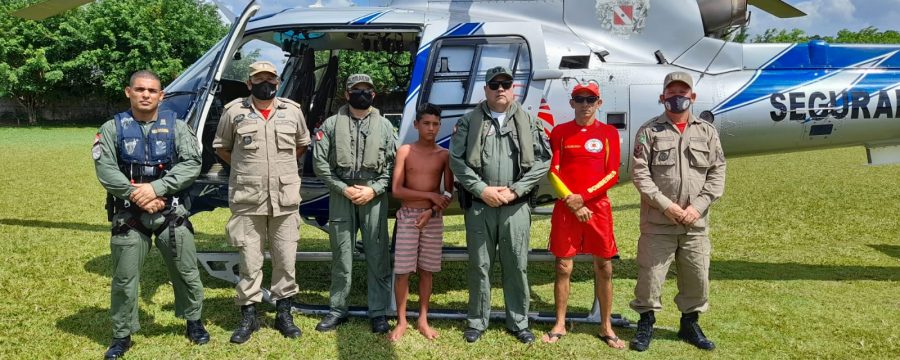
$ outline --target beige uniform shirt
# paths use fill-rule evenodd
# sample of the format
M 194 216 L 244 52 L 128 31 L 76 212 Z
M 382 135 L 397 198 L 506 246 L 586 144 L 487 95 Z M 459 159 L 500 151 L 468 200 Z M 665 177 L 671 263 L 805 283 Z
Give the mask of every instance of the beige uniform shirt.
M 297 212 L 301 201 L 300 194 L 301 181 L 297 161 L 297 148 L 307 147 L 310 143 L 309 133 L 299 104 L 285 98 L 276 98 L 268 119 L 264 119 L 249 98 L 235 100 L 226 105 L 217 129 L 213 147 L 231 150 L 231 170 L 229 180 L 229 206 L 234 215 L 268 215 L 277 216 Z
M 665 113 L 643 124 L 637 133 L 633 155 L 632 180 L 641 195 L 641 207 L 640 228 L 642 233 L 661 234 L 707 234 L 708 206 L 722 196 L 724 189 L 726 165 L 718 134 L 714 126 L 691 115 L 683 134 L 678 130 Z M 684 208 L 691 205 L 702 215 L 692 226 L 675 224 L 663 213 L 673 202 Z

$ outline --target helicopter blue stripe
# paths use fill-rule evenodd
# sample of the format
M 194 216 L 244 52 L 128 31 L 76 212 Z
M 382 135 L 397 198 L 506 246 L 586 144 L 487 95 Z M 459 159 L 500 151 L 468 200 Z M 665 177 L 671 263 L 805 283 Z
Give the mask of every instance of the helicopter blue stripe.
M 369 20 L 368 20 L 366 24 L 369 24 L 392 11 L 393 9 L 382 12 Z
M 368 14 L 354 19 L 348 22 L 348 24 L 353 25 L 363 25 L 367 24 L 372 21 L 376 18 L 390 11 L 391 10 L 384 10 L 386 11 L 381 11 Z
M 829 45 L 821 43 L 794 44 L 777 55 L 754 74 L 750 80 L 730 97 L 712 110 L 716 114 L 727 112 L 764 100 L 774 93 L 780 93 L 829 78 L 837 74 L 898 51 L 898 47 L 890 46 L 864 47 L 865 46 Z M 893 55 L 876 65 L 878 69 L 900 67 L 900 58 L 895 60 Z M 863 87 L 874 88 L 884 84 L 873 76 L 875 83 Z M 896 78 L 895 73 L 887 77 Z

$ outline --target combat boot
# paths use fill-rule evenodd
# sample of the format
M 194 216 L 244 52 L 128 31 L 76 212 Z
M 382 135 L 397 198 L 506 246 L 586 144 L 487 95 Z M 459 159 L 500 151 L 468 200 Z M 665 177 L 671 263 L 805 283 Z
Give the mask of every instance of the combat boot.
M 680 322 L 680 328 L 678 333 L 678 337 L 700 349 L 707 350 L 712 350 L 715 348 L 715 344 L 707 338 L 700 327 L 698 322 L 699 316 L 699 312 L 694 312 L 690 313 L 683 313 Z
M 241 310 L 242 318 L 237 329 L 233 333 L 230 342 L 238 344 L 243 344 L 251 338 L 253 332 L 257 331 L 259 328 L 259 323 L 257 319 L 257 314 L 255 304 L 241 306 Z
M 186 331 L 185 336 L 193 343 L 198 345 L 202 345 L 208 343 L 210 338 L 208 331 L 204 327 L 202 320 L 187 320 Z
M 652 339 L 653 331 L 653 326 L 655 323 L 654 311 L 648 311 L 640 314 L 640 319 L 637 324 L 637 330 L 635 334 L 635 338 L 630 342 L 631 349 L 640 352 L 647 350 Z
M 123 338 L 113 338 L 112 342 L 110 346 L 107 350 L 104 355 L 104 360 L 113 360 L 122 358 L 132 345 L 130 335 Z
M 274 326 L 284 337 L 291 338 L 296 338 L 301 336 L 302 332 L 294 323 L 291 311 L 292 311 L 292 303 L 291 298 L 285 298 L 276 301 L 276 317 Z

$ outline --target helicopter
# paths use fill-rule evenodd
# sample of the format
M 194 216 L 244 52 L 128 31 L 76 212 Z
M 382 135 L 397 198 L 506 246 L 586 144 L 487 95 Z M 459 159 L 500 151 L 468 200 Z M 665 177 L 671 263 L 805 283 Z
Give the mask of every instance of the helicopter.
M 443 108 L 438 144 L 448 148 L 455 121 L 482 101 L 485 70 L 502 65 L 513 71 L 513 90 L 523 109 L 540 119 L 547 134 L 557 125 L 573 118 L 568 96 L 578 83 L 598 82 L 604 102 L 596 118 L 618 130 L 622 149 L 631 149 L 636 133 L 645 121 L 663 112 L 658 100 L 665 74 L 680 70 L 692 74 L 697 98 L 690 111 L 717 128 L 726 156 L 757 154 L 854 145 L 865 146 L 870 164 L 900 163 L 900 46 L 830 44 L 820 40 L 796 44 L 745 44 L 728 41 L 727 36 L 750 20 L 749 4 L 779 17 L 800 17 L 805 14 L 782 0 L 479 0 L 463 1 L 395 0 L 382 7 L 303 7 L 272 9 L 258 15 L 261 6 L 254 0 L 235 18 L 227 35 L 166 87 L 162 109 L 174 111 L 196 131 L 203 158 L 201 176 L 189 190 L 193 213 L 228 206 L 227 169 L 211 147 L 222 107 L 233 99 L 249 95 L 244 59 L 269 60 L 278 66 L 281 82 L 278 95 L 300 103 L 311 132 L 344 102 L 339 73 L 342 55 L 350 53 L 387 54 L 395 83 L 377 97 L 374 105 L 394 123 L 401 143 L 413 143 L 418 136 L 411 130 L 416 108 L 427 101 Z M 328 188 L 312 173 L 310 151 L 303 163 L 300 214 L 306 223 L 324 230 L 328 219 Z M 205 269 L 213 276 L 235 282 L 236 253 L 198 253 Z M 556 199 L 547 180 L 538 186 L 536 203 L 548 204 Z M 629 179 L 632 152 L 622 150 L 620 181 Z M 298 261 L 329 261 L 330 253 L 298 253 Z M 465 261 L 465 250 L 444 248 L 446 261 Z M 531 261 L 552 261 L 552 254 L 532 249 Z M 596 305 L 592 313 L 573 321 L 599 321 Z M 85 0 L 52 0 L 45 3 L 77 5 Z M 307 305 L 303 312 L 316 313 L 322 309 Z M 537 208 L 535 214 L 549 214 L 548 208 Z M 447 213 L 461 213 L 456 204 Z M 460 317 L 459 313 L 447 312 L 447 318 Z

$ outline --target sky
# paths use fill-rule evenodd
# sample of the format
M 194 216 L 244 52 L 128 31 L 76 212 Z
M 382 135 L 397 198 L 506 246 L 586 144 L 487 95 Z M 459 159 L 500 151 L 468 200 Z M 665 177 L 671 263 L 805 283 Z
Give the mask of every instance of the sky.
M 751 16 L 749 31 L 751 35 L 761 34 L 768 28 L 801 29 L 810 34 L 832 36 L 842 29 L 856 31 L 872 25 L 880 30 L 900 30 L 900 0 L 785 0 L 790 4 L 805 12 L 808 16 L 792 19 L 779 19 L 754 7 L 750 6 Z M 315 0 L 259 0 L 261 7 L 260 14 L 272 12 L 285 7 L 308 6 L 315 3 Z M 355 3 L 361 6 L 377 6 L 386 2 L 385 0 L 320 0 L 323 6 L 333 7 L 348 6 Z M 218 0 L 237 14 L 246 4 L 247 0 Z
M 881 31 L 888 30 L 900 31 L 900 0 L 786 0 L 790 4 L 804 12 L 807 16 L 791 19 L 779 19 L 754 7 L 750 6 L 751 16 L 749 30 L 750 35 L 760 34 L 770 28 L 780 28 L 789 29 L 798 28 L 805 31 L 809 34 L 815 34 L 825 36 L 832 36 L 842 29 L 856 31 L 872 25 Z

